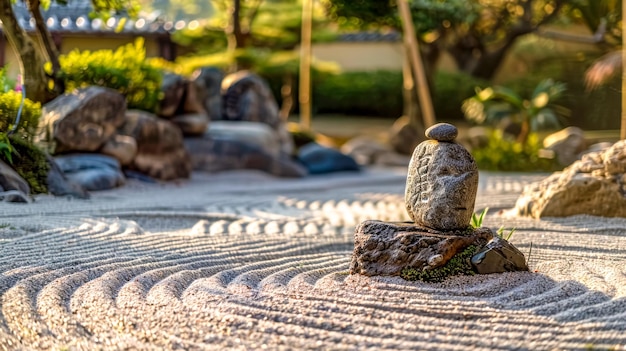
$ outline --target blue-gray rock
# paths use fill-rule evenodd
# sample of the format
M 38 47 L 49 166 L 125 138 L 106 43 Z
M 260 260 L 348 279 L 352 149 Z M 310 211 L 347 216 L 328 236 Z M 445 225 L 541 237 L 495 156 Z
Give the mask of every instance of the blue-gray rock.
M 300 148 L 298 155 L 298 159 L 307 169 L 310 174 L 320 174 L 344 171 L 359 171 L 360 167 L 353 158 L 334 149 L 322 146 L 316 143 L 309 143 Z
M 67 196 L 82 199 L 87 199 L 90 197 L 88 192 L 79 184 L 67 178 L 64 173 L 54 159 L 50 156 L 46 155 L 47 162 L 50 168 L 47 175 L 47 184 L 49 193 L 56 196 Z
M 471 262 L 476 271 L 481 274 L 499 273 L 517 271 L 528 271 L 528 267 L 524 256 L 520 251 L 507 241 L 495 235 L 492 240 L 487 243 L 483 248 L 472 257 Z
M 11 167 L 2 161 L 0 161 L 0 200 L 8 202 L 28 202 L 28 197 L 30 193 L 30 188 L 27 182 Z
M 92 191 L 111 189 L 125 184 L 125 178 L 121 170 L 120 164 L 115 158 L 103 155 L 95 154 L 73 154 L 55 157 L 55 160 L 67 178 L 81 185 L 84 189 Z
M 453 141 L 458 135 L 458 130 L 454 125 L 446 123 L 438 123 L 428 128 L 425 132 L 427 138 L 443 142 L 449 142 Z

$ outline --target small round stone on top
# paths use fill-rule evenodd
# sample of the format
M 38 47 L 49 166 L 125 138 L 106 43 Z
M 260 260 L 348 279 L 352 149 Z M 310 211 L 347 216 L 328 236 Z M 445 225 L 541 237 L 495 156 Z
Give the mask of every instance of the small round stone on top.
M 425 132 L 426 137 L 430 139 L 436 140 L 442 142 L 449 142 L 454 141 L 458 134 L 458 130 L 454 125 L 447 123 L 438 123 L 428 128 Z

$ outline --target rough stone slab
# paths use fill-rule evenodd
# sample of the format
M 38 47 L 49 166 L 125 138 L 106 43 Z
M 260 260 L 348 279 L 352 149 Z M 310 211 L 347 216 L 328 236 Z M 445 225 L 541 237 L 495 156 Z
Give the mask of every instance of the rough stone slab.
M 42 112 L 42 117 L 40 121 L 40 132 L 38 136 L 38 141 L 45 144 L 56 153 L 74 151 L 85 151 L 90 152 L 97 151 L 115 132 L 125 121 L 126 102 L 124 96 L 112 89 L 102 87 L 90 86 L 58 97 L 45 105 Z
M 419 226 L 412 223 L 400 222 L 393 223 L 371 220 L 362 222 L 355 230 L 355 246 L 350 267 L 350 274 L 360 274 L 368 276 L 381 275 L 399 275 L 402 269 L 408 267 L 418 269 L 430 269 L 442 266 L 446 263 L 455 255 L 471 245 L 485 245 L 494 235 L 490 228 L 479 228 L 475 230 L 442 232 Z
M 515 214 L 537 218 L 548 217 L 561 217 L 584 214 L 608 217 L 626 217 L 626 140 L 621 140 L 602 152 L 594 152 L 584 155 L 581 160 L 575 162 L 561 172 L 556 172 L 539 182 L 528 185 L 517 200 L 514 211 Z

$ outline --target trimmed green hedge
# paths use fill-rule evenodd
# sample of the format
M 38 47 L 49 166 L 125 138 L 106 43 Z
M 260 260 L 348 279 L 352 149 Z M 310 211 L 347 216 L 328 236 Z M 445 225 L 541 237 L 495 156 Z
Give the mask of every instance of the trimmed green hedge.
M 123 46 L 114 51 L 110 50 L 84 51 L 74 50 L 67 54 L 60 57 L 61 70 L 60 74 L 65 83 L 67 92 L 78 88 L 93 85 L 108 87 L 117 90 L 126 97 L 128 109 L 138 109 L 153 112 L 157 109 L 161 93 L 162 71 L 148 63 L 142 37 L 133 43 Z
M 313 87 L 313 93 L 312 102 L 316 113 L 331 113 L 372 116 L 398 117 L 402 115 L 403 108 L 402 85 L 402 73 L 395 71 L 376 71 L 374 72 L 347 72 L 335 75 L 331 75 L 318 81 Z

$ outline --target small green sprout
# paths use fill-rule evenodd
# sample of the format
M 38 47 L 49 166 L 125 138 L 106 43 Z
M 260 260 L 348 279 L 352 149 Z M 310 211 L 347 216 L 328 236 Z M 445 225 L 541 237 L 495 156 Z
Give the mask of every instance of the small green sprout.
M 507 236 L 505 238 L 504 231 L 505 231 L 504 226 L 501 226 L 496 233 L 502 239 L 509 241 L 516 229 L 516 228 L 511 229 Z
M 486 207 L 479 216 L 475 212 L 472 216 L 471 221 L 471 227 L 476 229 L 481 227 L 484 219 L 489 209 L 489 207 Z
M 470 224 L 473 229 L 476 229 L 482 227 L 483 222 L 486 215 L 490 208 L 486 206 L 480 214 L 474 213 L 472 216 Z M 496 232 L 499 237 L 505 240 L 509 241 L 516 229 L 516 228 L 511 229 L 505 237 L 504 231 L 505 232 L 504 226 L 501 226 Z

